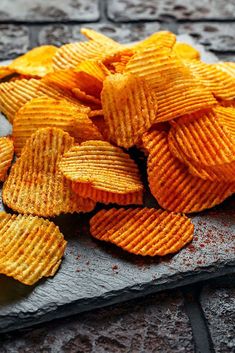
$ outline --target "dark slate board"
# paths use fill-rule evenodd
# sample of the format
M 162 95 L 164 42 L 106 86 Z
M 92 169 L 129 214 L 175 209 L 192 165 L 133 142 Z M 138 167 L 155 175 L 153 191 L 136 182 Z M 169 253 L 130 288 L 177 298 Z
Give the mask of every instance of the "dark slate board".
M 62 265 L 54 278 L 41 280 L 35 287 L 28 287 L 4 276 L 0 276 L 0 333 L 33 325 L 42 322 L 119 302 L 159 291 L 168 288 L 172 288 L 229 273 L 235 272 L 235 196 L 215 209 L 192 216 L 195 227 L 195 234 L 193 242 L 176 255 L 163 258 L 144 258 L 128 254 L 112 245 L 98 242 L 89 235 L 88 223 L 90 215 L 66 215 L 58 217 L 54 221 L 58 225 L 68 241 L 68 245 Z M 10 127 L 5 120 L 0 118 L 0 136 L 9 131 Z M 150 195 L 146 193 L 145 202 L 146 206 L 153 207 L 157 204 Z M 203 58 L 212 61 L 217 60 L 214 56 L 203 51 Z M 184 37 L 180 40 L 192 42 L 188 37 Z M 0 210 L 4 208 L 0 202 Z

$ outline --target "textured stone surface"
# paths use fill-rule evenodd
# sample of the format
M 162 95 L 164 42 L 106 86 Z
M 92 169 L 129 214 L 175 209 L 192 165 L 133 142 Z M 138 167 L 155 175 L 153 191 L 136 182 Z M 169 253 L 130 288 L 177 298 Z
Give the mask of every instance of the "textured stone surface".
M 29 31 L 27 27 L 23 26 L 10 25 L 4 24 L 0 24 L 0 60 L 3 60 L 16 57 L 16 56 L 20 55 L 25 52 L 29 49 Z
M 215 0 L 210 1 L 206 0 L 195 1 L 189 0 L 144 0 L 108 0 L 108 14 L 109 18 L 115 21 L 128 21 L 162 19 L 168 17 L 178 19 L 228 19 L 235 18 L 235 4 L 234 0 L 229 0 L 225 1 Z
M 71 353 L 144 353 L 194 353 L 192 334 L 188 318 L 185 312 L 183 298 L 179 292 L 160 294 L 137 301 L 114 306 L 106 309 L 101 309 L 65 320 L 61 320 L 55 323 L 48 324 L 47 327 L 40 327 L 31 331 L 20 334 L 3 335 L 0 339 L 0 353 L 30 352 Z
M 119 40 L 125 43 L 127 42 L 140 40 L 151 34 L 164 28 L 157 22 L 152 23 L 125 24 L 97 23 L 90 23 L 85 25 L 85 26 L 99 31 L 115 40 Z M 72 41 L 85 40 L 84 36 L 80 34 L 80 30 L 82 26 L 77 25 L 73 26 L 63 25 L 51 25 L 43 28 L 39 33 L 39 44 L 44 44 L 48 43 L 56 45 L 61 45 Z
M 222 52 L 226 51 L 235 52 L 235 23 L 222 23 L 212 22 L 194 23 L 190 22 L 192 23 L 180 24 L 178 29 L 179 33 L 186 33 L 192 36 L 196 39 L 208 49 L 216 51 L 220 51 Z
M 207 321 L 214 347 L 216 353 L 231 353 L 235 352 L 235 286 L 228 288 L 215 288 L 212 286 L 204 288 L 204 289 L 201 295 L 201 304 Z
M 98 0 L 68 0 L 64 1 L 52 0 L 33 0 L 1 0 L 0 13 L 0 20 L 19 20 L 28 22 L 39 21 L 49 21 L 72 20 L 93 21 L 98 19 L 99 17 Z

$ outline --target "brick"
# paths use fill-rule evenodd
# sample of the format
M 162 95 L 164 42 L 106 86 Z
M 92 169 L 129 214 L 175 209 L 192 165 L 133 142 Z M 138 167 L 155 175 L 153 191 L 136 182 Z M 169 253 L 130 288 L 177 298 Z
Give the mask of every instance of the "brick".
M 0 56 L 1 60 L 3 60 L 13 58 L 22 54 L 26 52 L 29 48 L 29 32 L 27 27 L 23 26 L 10 25 L 0 24 Z
M 17 20 L 29 22 L 40 21 L 44 22 L 47 21 L 59 21 L 63 20 L 70 21 L 77 20 L 86 22 L 87 21 L 94 21 L 99 19 L 99 0 L 68 0 L 66 1 L 50 0 L 43 1 L 39 0 L 17 0 L 13 1 L 5 0 L 1 0 L 0 20 Z
M 190 23 L 180 24 L 178 29 L 179 33 L 186 33 L 192 36 L 200 42 L 198 43 L 205 45 L 206 48 L 214 51 L 218 51 L 222 52 L 226 51 L 235 52 L 235 23 L 225 23 L 207 22 L 202 23 Z
M 234 0 L 221 1 L 215 0 L 210 1 L 206 0 L 195 1 L 189 0 L 147 0 L 109 0 L 107 12 L 110 19 L 114 21 L 122 21 L 155 20 L 168 18 L 182 19 L 235 19 L 235 4 Z
M 38 44 L 42 45 L 47 43 L 57 45 L 61 45 L 69 42 L 81 40 L 85 40 L 84 36 L 80 34 L 80 30 L 82 26 L 85 26 L 97 30 L 114 39 L 125 43 L 133 41 L 137 41 L 143 39 L 154 32 L 165 28 L 157 22 L 152 22 L 150 23 L 126 24 L 121 24 L 117 25 L 115 24 L 95 23 L 78 26 L 79 25 L 72 26 L 57 24 L 43 27 L 39 34 Z
M 201 303 L 205 316 L 207 320 L 208 326 L 214 346 L 215 353 L 230 353 L 235 352 L 235 330 L 234 326 L 235 318 L 235 287 L 231 288 L 215 288 L 212 286 L 204 288 L 201 295 Z
M 91 353 L 103 353 L 107 352 L 118 353 L 194 353 L 192 334 L 188 317 L 185 312 L 183 299 L 179 291 L 174 291 L 174 293 L 167 292 L 135 301 L 98 310 L 88 313 L 81 314 L 77 317 L 61 320 L 56 323 L 51 323 L 25 333 L 4 335 L 0 341 L 0 353 L 29 352 L 48 352 L 55 353 L 59 352 L 70 353 L 76 352 Z

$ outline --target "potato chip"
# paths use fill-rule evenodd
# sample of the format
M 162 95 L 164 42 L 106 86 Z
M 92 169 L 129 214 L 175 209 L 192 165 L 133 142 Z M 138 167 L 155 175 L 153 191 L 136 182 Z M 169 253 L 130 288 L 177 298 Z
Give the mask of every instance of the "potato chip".
M 195 60 L 193 59 L 199 60 L 200 58 L 200 54 L 198 50 L 197 50 L 192 46 L 186 43 L 180 42 L 176 42 L 173 48 L 173 51 L 179 58 L 189 60 Z
M 3 191 L 3 200 L 6 205 L 15 211 L 26 214 L 31 214 L 46 217 L 50 217 L 58 215 L 62 213 L 87 212 L 92 210 L 95 205 L 93 201 L 78 196 L 72 191 L 70 181 L 64 178 L 61 172 L 56 169 L 57 162 L 60 157 L 71 148 L 74 143 L 74 139 L 67 133 L 55 128 L 44 128 L 36 131 L 27 141 L 22 151 L 21 155 L 11 169 L 9 176 L 4 184 Z
M 94 96 L 90 95 L 78 88 L 73 88 L 75 89 L 72 89 L 73 94 L 77 97 L 80 101 L 85 103 L 88 104 L 90 103 L 95 105 L 95 106 L 99 107 L 101 106 L 101 102 L 100 99 L 99 99 Z
M 43 277 L 49 277 L 54 275 L 60 266 L 62 256 L 63 256 L 67 243 L 59 229 L 54 223 L 44 219 L 32 216 L 9 214 L 0 211 L 0 241 L 1 245 L 0 252 L 0 273 L 12 277 L 24 284 L 29 285 L 33 285 Z
M 8 170 L 11 165 L 13 159 L 14 151 L 14 147 L 13 143 L 11 139 L 7 137 L 0 137 L 0 180 L 1 182 L 5 180 L 7 173 Z
M 120 148 L 113 146 L 109 143 L 104 141 L 87 141 L 78 146 L 74 146 L 64 155 L 59 163 L 59 167 L 65 177 L 75 183 L 81 183 L 82 185 L 72 185 L 74 190 L 84 197 L 88 197 L 96 201 L 107 203 L 129 204 L 138 199 L 138 203 L 142 203 L 142 199 L 143 187 L 137 166 L 127 153 L 123 152 Z
M 105 47 L 107 44 L 111 47 L 113 46 L 114 48 L 121 47 L 121 44 L 115 41 L 109 37 L 103 34 L 92 29 L 83 27 L 84 28 L 81 28 L 80 32 L 89 39 L 104 45 Z
M 111 139 L 117 143 L 120 146 L 128 148 L 136 144 L 144 132 L 147 131 L 156 120 L 157 108 L 157 99 L 156 95 L 144 79 L 128 74 L 116 74 L 107 77 L 104 82 L 101 99 L 105 120 L 108 126 Z
M 225 72 L 221 70 L 216 66 L 218 64 L 210 64 L 202 62 L 198 60 L 185 60 L 184 63 L 190 70 L 197 80 L 201 82 L 205 87 L 213 93 L 216 98 L 227 100 L 231 100 L 235 98 L 235 82 L 234 77 Z
M 176 41 L 176 35 L 169 31 L 160 31 L 158 32 L 152 34 L 152 35 L 141 41 L 136 44 L 132 45 L 131 48 L 136 52 L 141 51 L 151 46 L 158 47 L 162 47 L 170 49 L 172 49 Z
M 122 65 L 123 69 L 122 71 L 133 55 L 134 54 L 133 50 L 124 47 L 116 51 L 111 52 L 105 56 L 104 55 L 103 62 L 103 63 L 108 69 L 111 73 L 115 73 L 118 66 L 119 66 L 120 70 Z
M 111 242 L 120 247 L 124 250 L 137 255 L 148 256 L 163 256 L 168 254 L 177 252 L 193 239 L 194 226 L 189 219 L 185 216 L 171 212 L 161 210 L 142 208 L 125 209 L 123 208 L 119 209 L 112 208 L 112 209 L 99 211 L 90 221 L 90 231 L 92 236 L 100 240 Z
M 177 56 L 168 49 L 160 47 L 151 46 L 145 48 L 140 52 L 138 52 L 131 58 L 126 67 L 125 72 L 131 73 L 145 79 L 154 90 L 157 96 L 158 104 L 157 122 L 160 122 L 170 120 L 182 115 L 192 113 L 192 112 L 204 109 L 209 108 L 217 103 L 212 94 L 193 75 Z
M 52 66 L 52 58 L 56 53 L 58 48 L 54 46 L 50 45 L 45 45 L 43 46 L 37 47 L 31 50 L 25 54 L 19 57 L 12 61 L 12 62 L 9 66 L 9 68 L 20 74 L 31 76 L 35 76 L 42 77 L 48 73 L 53 71 Z
M 106 77 L 107 76 L 111 73 L 110 72 L 101 61 L 91 60 L 87 60 L 82 62 L 73 70 L 76 72 L 83 72 L 97 79 L 98 81 L 103 82 Z
M 143 141 L 145 147 L 146 145 L 149 151 L 148 162 L 148 179 L 151 192 L 158 202 L 160 206 L 170 211 L 190 213 L 204 210 L 219 204 L 235 192 L 234 191 L 235 183 L 215 182 L 192 176 L 189 172 L 187 167 L 174 157 L 170 151 L 168 141 L 168 133 L 165 131 L 159 131 L 156 129 L 143 135 Z M 151 141 L 151 150 L 149 147 L 150 141 Z
M 214 108 L 214 112 L 215 112 L 218 119 L 219 123 L 223 128 L 223 130 L 226 130 L 226 133 L 230 135 L 230 136 L 233 140 L 234 145 L 235 143 L 235 107 L 223 107 L 217 106 Z
M 235 62 L 217 62 L 219 63 L 215 63 L 214 65 L 216 68 L 225 72 L 229 75 L 233 77 L 234 79 L 235 77 Z
M 88 114 L 90 119 L 102 116 L 103 118 L 103 110 L 101 109 L 97 109 L 95 110 L 91 110 Z
M 79 106 L 85 112 L 89 112 L 89 108 L 85 106 L 73 97 L 60 90 L 49 85 L 45 82 L 40 80 L 32 79 L 28 80 L 25 79 L 12 82 L 0 83 L 0 109 L 6 116 L 11 123 L 12 123 L 18 110 L 25 104 L 33 98 L 45 96 L 58 99 L 59 98 L 65 98 L 71 102 Z
M 63 99 L 54 99 L 47 97 L 41 97 L 39 98 L 34 98 L 23 106 L 16 114 L 13 124 L 13 137 L 16 155 L 19 156 L 28 138 L 37 130 L 41 128 L 52 127 L 59 128 L 67 132 L 74 137 L 76 142 L 80 142 L 91 139 L 103 139 L 103 138 L 98 129 L 88 117 L 88 115 L 81 110 L 78 106 L 71 103 Z
M 15 73 L 15 71 L 11 69 L 7 66 L 0 66 L 0 80 L 1 80 Z
M 91 116 L 91 113 L 89 116 L 93 123 L 98 129 L 100 133 L 101 133 L 104 138 L 104 140 L 112 142 L 110 140 L 109 131 L 108 127 L 104 119 L 103 115 L 99 114 L 101 115 Z

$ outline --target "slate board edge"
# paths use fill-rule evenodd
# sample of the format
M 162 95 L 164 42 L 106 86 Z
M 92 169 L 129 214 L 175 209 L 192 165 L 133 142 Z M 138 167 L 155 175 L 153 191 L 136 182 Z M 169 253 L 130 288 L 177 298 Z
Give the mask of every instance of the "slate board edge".
M 220 263 L 217 264 L 218 268 L 213 265 L 201 270 L 201 272 L 193 271 L 183 273 L 181 278 L 177 275 L 163 278 L 160 280 L 154 280 L 142 285 L 136 285 L 131 287 L 127 287 L 118 291 L 111 291 L 106 295 L 90 298 L 78 300 L 58 307 L 55 302 L 54 308 L 50 307 L 33 313 L 31 312 L 25 314 L 21 313 L 21 317 L 8 315 L 6 316 L 0 316 L 0 333 L 4 333 L 29 327 L 53 320 L 81 313 L 87 311 L 119 303 L 159 292 L 165 290 L 172 289 L 202 281 L 230 274 L 235 273 L 235 260 L 222 265 L 224 268 L 219 268 Z

